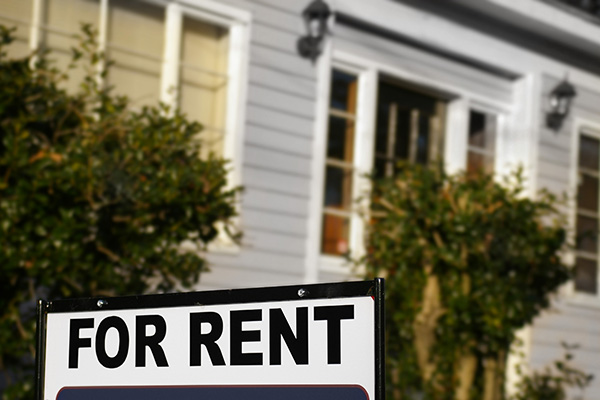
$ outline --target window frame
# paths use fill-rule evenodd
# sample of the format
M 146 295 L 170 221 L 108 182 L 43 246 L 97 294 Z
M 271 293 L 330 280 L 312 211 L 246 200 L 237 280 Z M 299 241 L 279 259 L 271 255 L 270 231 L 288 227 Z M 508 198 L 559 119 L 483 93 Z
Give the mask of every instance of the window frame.
M 376 100 L 377 84 L 377 75 L 375 70 L 357 65 L 350 60 L 344 60 L 343 57 L 333 62 L 329 71 L 337 70 L 357 76 L 357 89 L 356 108 L 354 120 L 354 137 L 352 181 L 351 198 L 357 199 L 370 190 L 370 185 L 365 176 L 373 167 L 373 149 L 369 132 L 373 131 L 375 124 L 375 108 L 366 106 Z M 366 212 L 365 206 L 368 206 L 368 202 L 365 198 L 361 205 L 356 203 L 351 208 L 349 219 L 350 221 L 348 243 L 353 258 L 360 257 L 361 253 L 364 228 L 360 211 Z M 320 200 L 319 231 L 318 248 L 320 259 L 319 264 L 323 270 L 335 273 L 341 271 L 347 271 L 347 261 L 341 256 L 323 254 L 321 250 L 322 232 L 322 220 L 325 213 L 325 208 L 323 204 L 325 179 L 323 179 Z M 325 145 L 322 149 L 323 161 L 320 173 L 324 176 L 327 163 L 326 155 L 328 130 L 326 127 Z M 330 92 L 326 98 L 327 120 L 330 114 Z M 331 76 L 328 81 L 329 86 L 331 82 Z
M 587 136 L 595 139 L 600 140 L 600 124 L 592 121 L 575 117 L 571 132 L 571 155 L 570 160 L 571 166 L 567 208 L 568 210 L 569 241 L 575 244 L 576 234 L 578 209 L 577 200 L 579 177 L 579 147 L 582 136 Z M 597 288 L 596 293 L 588 293 L 576 290 L 574 280 L 570 280 L 565 286 L 564 290 L 570 304 L 580 305 L 595 308 L 600 308 L 600 250 L 597 257 L 597 271 L 596 275 Z M 575 265 L 577 254 L 577 250 L 574 248 L 565 254 L 564 261 L 571 265 Z M 600 214 L 600 203 L 597 210 Z
M 514 117 L 514 105 L 483 96 L 447 82 L 433 80 L 414 71 L 368 59 L 358 55 L 333 48 L 329 40 L 317 65 L 317 86 L 318 93 L 315 134 L 317 138 L 313 144 L 314 155 L 312 167 L 313 178 L 310 185 L 311 199 L 309 214 L 307 248 L 304 281 L 309 282 L 317 282 L 324 275 L 348 276 L 352 274 L 360 275 L 361 269 L 353 269 L 345 257 L 329 255 L 321 253 L 323 202 L 324 196 L 326 155 L 331 77 L 331 70 L 336 69 L 356 73 L 359 81 L 357 99 L 354 158 L 355 164 L 355 177 L 353 183 L 353 191 L 355 200 L 370 190 L 370 182 L 364 176 L 372 170 L 375 141 L 374 136 L 376 116 L 375 104 L 377 100 L 377 90 L 380 76 L 389 76 L 416 86 L 420 86 L 444 93 L 451 93 L 453 97 L 447 101 L 446 118 L 442 132 L 444 147 L 441 151 L 446 170 L 451 173 L 466 169 L 468 130 L 468 115 L 470 108 L 496 114 L 497 120 L 495 170 L 499 176 L 501 166 L 510 160 L 502 157 L 503 145 L 502 137 L 509 120 Z M 369 199 L 362 198 L 351 218 L 349 238 L 350 255 L 351 259 L 358 259 L 365 253 L 364 242 L 365 227 L 363 219 L 368 217 Z

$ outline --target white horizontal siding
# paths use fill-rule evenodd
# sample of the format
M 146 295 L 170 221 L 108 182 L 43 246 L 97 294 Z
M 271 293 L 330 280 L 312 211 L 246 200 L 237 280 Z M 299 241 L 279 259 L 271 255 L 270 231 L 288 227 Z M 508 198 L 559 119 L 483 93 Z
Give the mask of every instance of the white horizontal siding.
M 251 64 L 256 65 L 270 67 L 268 66 L 275 67 L 282 71 L 288 71 L 292 74 L 308 78 L 314 78 L 314 67 L 309 60 L 301 58 L 296 54 L 290 51 L 283 51 L 279 49 L 264 45 L 253 41 L 250 51 Z
M 299 98 L 307 100 L 314 100 L 314 96 L 316 88 L 314 80 L 309 78 L 289 74 L 275 68 L 251 64 L 250 66 L 249 79 L 251 85 L 256 85 L 260 87 L 269 88 L 276 90 L 280 92 L 295 95 Z
M 258 210 L 271 211 L 292 216 L 299 216 L 307 218 L 308 212 L 308 204 L 307 206 L 308 194 L 306 197 L 302 197 L 295 195 L 284 194 L 279 192 L 261 189 L 247 189 L 242 196 L 242 207 L 251 207 Z
M 257 84 L 251 84 L 249 92 L 249 98 L 252 104 L 265 107 L 271 110 L 280 111 L 287 114 L 303 118 L 314 119 L 314 103 L 313 99 L 309 99 L 293 94 L 283 92 L 279 90 L 270 88 Z
M 218 254 L 211 254 L 209 260 L 212 264 L 212 270 L 215 271 L 222 266 L 233 268 L 240 270 L 247 270 L 259 273 L 269 273 L 275 275 L 271 280 L 275 280 L 279 279 L 277 275 L 303 277 L 303 266 L 302 259 L 296 256 L 275 253 L 247 247 L 243 247 L 240 255 Z M 236 279 L 230 282 L 231 287 L 240 287 L 246 285 L 240 275 L 240 279 Z
M 247 145 L 245 154 L 244 165 L 256 167 L 268 168 L 281 173 L 288 173 L 296 177 L 309 177 L 310 160 L 307 157 L 279 152 L 263 148 L 253 145 Z
M 244 168 L 244 180 L 250 184 L 252 184 L 252 188 L 281 193 L 296 197 L 307 197 L 309 188 L 309 179 L 305 177 L 294 176 L 281 172 L 272 170 L 267 168 L 263 169 L 248 166 Z
M 242 229 L 253 229 L 255 232 L 261 230 L 273 234 L 279 234 L 292 235 L 301 238 L 305 237 L 307 228 L 305 219 L 301 217 L 278 214 L 269 211 L 255 210 L 250 208 L 246 208 L 243 216 Z
M 252 42 L 263 46 L 275 49 L 287 54 L 296 55 L 296 45 L 299 35 L 295 32 L 290 32 L 277 27 L 257 21 L 252 28 Z
M 600 312 L 600 300 L 596 306 L 591 307 L 573 303 L 567 299 L 563 299 L 534 321 L 532 332 L 532 342 L 530 358 L 532 368 L 539 370 L 564 356 L 561 342 L 580 345 L 579 349 L 574 352 L 575 356 L 574 365 L 587 373 L 594 373 L 597 377 L 600 372 Z M 600 123 L 600 94 L 585 88 L 577 87 L 577 96 L 574 101 L 569 117 L 564 121 L 561 129 L 557 132 L 546 127 L 545 120 L 548 109 L 547 98 L 552 89 L 560 82 L 559 78 L 543 75 L 541 93 L 544 99 L 541 103 L 540 116 L 540 130 L 538 156 L 538 176 L 537 180 L 538 188 L 544 187 L 558 195 L 567 193 L 570 188 L 571 170 L 576 167 L 572 155 L 572 134 L 580 134 L 574 131 L 574 118 L 582 118 Z M 596 378 L 585 393 L 585 399 L 600 400 L 600 381 Z M 563 210 L 569 214 L 575 212 L 571 210 Z
M 269 232 L 268 230 L 246 227 L 244 231 L 244 246 L 253 250 L 266 252 L 277 255 L 302 257 L 303 255 L 305 243 L 303 238 L 296 235 L 290 235 L 288 231 L 285 234 Z
M 285 133 L 303 136 L 309 138 L 312 136 L 314 121 L 310 118 L 289 114 L 277 110 L 254 104 L 250 98 L 247 108 L 247 122 L 257 126 L 263 127 Z
M 597 377 L 600 372 L 600 343 L 598 339 L 600 335 L 600 321 L 598 317 L 600 312 L 600 302 L 597 308 L 588 308 L 563 302 L 555 304 L 551 310 L 546 312 L 540 317 L 536 319 L 532 333 L 532 350 L 530 355 L 531 367 L 535 370 L 540 370 L 550 365 L 564 357 L 564 351 L 561 345 L 562 342 L 572 345 L 579 345 L 578 349 L 572 351 L 575 357 L 572 364 L 587 374 L 593 374 Z M 596 378 L 585 392 L 585 400 L 600 399 L 600 383 Z
M 436 82 L 445 82 L 483 96 L 509 104 L 513 101 L 513 82 L 509 80 L 483 72 L 473 68 L 455 63 L 441 57 L 384 38 L 378 37 L 344 26 L 337 25 L 335 29 L 334 41 L 336 48 L 376 61 L 385 65 L 395 66 Z
M 221 288 L 291 284 L 300 283 L 304 274 L 304 251 L 306 240 L 308 207 L 316 90 L 314 65 L 297 55 L 296 42 L 305 30 L 301 12 L 308 3 L 304 0 L 289 0 L 285 2 L 261 0 L 222 0 L 230 5 L 249 11 L 252 17 L 249 57 L 248 87 L 243 155 L 242 184 L 244 188 L 241 201 L 240 222 L 243 235 L 241 247 L 235 252 L 209 254 L 212 272 L 203 274 L 199 288 Z
M 208 258 L 211 263 L 211 271 L 202 274 L 199 284 L 195 286 L 195 290 L 212 290 L 236 288 L 259 287 L 297 284 L 302 277 L 296 274 L 275 273 L 271 270 L 266 270 L 244 266 L 232 265 L 222 260 L 228 258 L 221 255 L 212 255 Z
M 307 157 L 311 157 L 312 149 L 311 137 L 304 135 L 291 134 L 287 132 L 283 132 L 269 127 L 257 126 L 249 122 L 246 126 L 246 143 L 264 148 Z

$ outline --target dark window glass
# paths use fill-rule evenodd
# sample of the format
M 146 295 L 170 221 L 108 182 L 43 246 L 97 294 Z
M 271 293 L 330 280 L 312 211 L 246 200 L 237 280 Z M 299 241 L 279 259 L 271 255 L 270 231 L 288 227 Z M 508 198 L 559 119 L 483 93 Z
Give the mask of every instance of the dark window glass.
M 354 122 L 355 121 L 333 116 L 330 116 L 329 121 L 329 134 L 327 146 L 327 157 L 345 161 L 352 162 L 353 154 Z
M 595 260 L 591 260 L 579 257 L 577 257 L 575 269 L 575 288 L 577 291 L 589 293 L 593 294 L 597 293 L 597 263 Z
M 441 132 L 432 132 L 433 120 L 440 117 L 442 104 L 438 99 L 397 85 L 393 83 L 383 81 L 379 83 L 377 112 L 375 153 L 375 177 L 382 177 L 394 173 L 398 161 L 403 160 L 424 164 L 428 163 L 434 155 L 440 152 L 433 147 L 439 145 L 437 138 L 441 138 Z
M 597 241 L 598 222 L 597 218 L 590 217 L 578 215 L 577 218 L 577 249 L 582 250 L 588 252 L 597 253 L 598 248 Z
M 429 160 L 428 161 L 429 147 L 429 139 L 430 121 L 429 116 L 419 115 L 419 121 L 418 125 L 419 127 L 417 139 L 416 152 L 416 162 L 420 164 L 426 164 Z
M 469 116 L 468 144 L 467 163 L 467 172 L 470 176 L 477 172 L 482 171 L 486 173 L 493 173 L 494 169 L 495 155 L 496 125 L 496 115 L 471 110 Z
M 356 76 L 345 73 L 338 70 L 334 70 L 332 75 L 331 98 L 331 108 L 337 109 L 353 113 L 355 112 L 356 94 Z
M 580 174 L 580 182 L 578 192 L 578 200 L 577 198 L 578 208 L 581 209 L 596 212 L 598 211 L 598 179 L 594 177 L 590 176 L 586 174 Z
M 326 168 L 325 204 L 326 207 L 331 207 L 343 209 L 349 209 L 351 198 L 351 192 L 352 176 L 351 172 L 338 167 L 328 166 Z
M 595 171 L 599 171 L 599 152 L 600 142 L 596 139 L 582 135 L 580 138 L 579 155 L 579 166 L 590 169 Z
M 480 148 L 486 148 L 486 138 L 485 131 L 486 119 L 486 115 L 482 113 L 475 111 L 471 110 L 470 114 L 469 125 L 469 136 L 468 141 L 469 145 Z
M 397 120 L 396 125 L 395 145 L 394 156 L 398 159 L 404 160 L 408 159 L 409 155 L 410 144 L 411 120 L 411 110 L 401 109 L 403 110 L 398 110 L 396 120 Z

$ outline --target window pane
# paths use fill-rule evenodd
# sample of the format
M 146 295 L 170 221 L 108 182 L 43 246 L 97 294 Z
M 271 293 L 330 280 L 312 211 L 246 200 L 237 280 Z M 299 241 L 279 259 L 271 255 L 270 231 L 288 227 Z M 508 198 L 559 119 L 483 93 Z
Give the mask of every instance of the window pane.
M 596 139 L 582 135 L 580 138 L 579 155 L 579 166 L 591 169 L 598 172 L 599 166 L 599 148 L 600 142 Z
M 576 261 L 575 272 L 575 289 L 578 291 L 595 294 L 597 291 L 597 262 L 593 260 L 586 259 L 578 257 Z
M 399 109 L 417 109 L 422 113 L 428 115 L 433 115 L 437 113 L 437 107 L 439 103 L 438 99 L 430 95 L 406 88 L 394 82 L 381 81 L 379 85 L 378 96 L 379 104 L 385 106 L 395 102 Z
M 467 174 L 471 175 L 482 171 L 486 173 L 492 173 L 494 168 L 494 157 L 486 154 L 483 154 L 472 151 L 468 151 L 467 156 Z
M 389 162 L 386 158 L 380 157 L 376 157 L 374 161 L 374 175 L 376 179 L 380 179 L 385 177 L 386 175 L 386 171 L 387 165 L 391 164 L 393 169 L 393 163 Z
M 593 253 L 597 253 L 598 248 L 597 239 L 598 223 L 598 219 L 579 215 L 577 217 L 577 249 Z
M 331 108 L 342 110 L 354 114 L 355 110 L 356 101 L 357 81 L 356 76 L 351 75 L 334 69 L 332 76 L 331 97 Z
M 181 60 L 179 98 L 180 109 L 192 119 L 200 122 L 204 128 L 200 135 L 203 145 L 202 150 L 203 156 L 207 156 L 210 151 L 218 155 L 222 154 L 225 128 L 226 95 L 228 82 L 227 77 L 228 50 L 229 46 L 228 34 L 226 29 L 191 18 L 184 17 L 183 22 L 181 48 Z
M 354 121 L 334 116 L 330 116 L 329 121 L 329 132 L 327 153 L 327 157 L 341 160 L 349 162 L 352 162 L 353 156 L 354 126 Z
M 323 219 L 322 240 L 321 249 L 323 253 L 333 255 L 343 255 L 348 252 L 349 248 L 348 244 L 349 232 L 349 218 L 324 214 Z
M 470 112 L 469 125 L 469 130 L 468 145 L 483 149 L 486 148 L 486 144 L 489 140 L 486 136 L 486 115 L 482 113 L 471 110 Z
M 496 116 L 472 110 L 470 110 L 469 123 L 468 142 L 469 150 L 467 156 L 467 173 L 472 174 L 478 171 L 482 171 L 486 173 L 493 173 L 494 169 L 494 164 L 496 133 Z
M 338 167 L 326 166 L 325 199 L 325 206 L 328 207 L 350 210 L 352 191 L 352 172 Z
M 0 23 L 6 26 L 16 28 L 14 35 L 15 40 L 8 46 L 4 48 L 9 58 L 19 58 L 24 57 L 29 54 L 28 42 L 29 38 L 30 22 L 32 18 L 32 0 L 2 0 L 2 4 L 0 10 Z
M 399 109 L 396 103 L 381 105 L 378 108 L 378 122 L 375 141 L 376 157 L 376 175 L 382 177 L 386 175 L 386 171 L 385 167 L 382 169 L 377 167 L 381 163 L 387 164 L 393 168 L 397 160 L 407 160 L 409 155 L 411 127 L 411 110 L 405 109 Z
M 586 174 L 580 174 L 580 184 L 578 190 L 578 197 L 577 201 L 579 209 L 590 210 L 588 211 L 598 212 L 598 179 L 594 177 L 590 176 Z
M 442 143 L 436 132 L 443 130 L 435 121 L 441 122 L 444 107 L 442 102 L 434 97 L 402 86 L 392 82 L 381 81 L 378 88 L 378 97 L 375 146 L 376 168 L 375 175 L 380 176 L 392 172 L 388 165 L 399 160 L 407 160 L 427 165 L 432 155 L 442 154 L 441 150 L 433 147 Z M 381 171 L 381 162 L 376 159 L 385 159 L 389 161 L 385 171 Z
M 128 96 L 136 107 L 159 104 L 160 78 L 162 65 L 164 30 L 164 9 L 145 2 L 133 2 L 125 0 L 112 1 L 109 5 L 109 26 L 108 30 L 109 58 L 115 62 L 110 71 L 108 78 L 108 83 L 115 88 L 115 93 Z
M 429 160 L 428 161 L 429 145 L 430 145 L 429 141 L 430 119 L 427 115 L 419 115 L 419 125 L 418 129 L 417 144 L 416 148 L 417 150 L 416 157 L 415 161 L 419 164 L 426 164 Z
M 411 110 L 399 109 L 396 115 L 396 126 L 392 133 L 395 135 L 395 147 L 393 155 L 397 159 L 407 160 L 409 155 L 411 126 Z M 385 141 L 389 140 L 387 131 Z
M 62 71 L 66 71 L 68 66 L 72 61 L 72 53 L 71 48 L 78 47 L 79 41 L 75 36 L 82 35 L 81 26 L 82 23 L 92 24 L 93 29 L 97 29 L 97 22 L 99 18 L 99 3 L 95 0 L 78 0 L 70 1 L 67 8 L 63 0 L 48 0 L 46 4 L 45 14 L 45 20 L 48 28 L 44 29 L 42 46 L 47 49 L 51 50 L 50 59 L 54 60 L 57 68 Z M 85 75 L 85 71 L 82 67 L 68 71 L 69 81 L 65 83 L 66 89 L 72 92 L 77 90 Z

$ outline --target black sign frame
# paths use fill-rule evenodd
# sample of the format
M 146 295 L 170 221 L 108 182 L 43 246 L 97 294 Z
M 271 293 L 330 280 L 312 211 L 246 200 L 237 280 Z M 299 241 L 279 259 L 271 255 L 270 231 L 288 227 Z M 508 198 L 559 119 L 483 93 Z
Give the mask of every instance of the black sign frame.
M 322 299 L 369 296 L 373 298 L 375 303 L 374 309 L 375 345 L 375 400 L 385 400 L 385 316 L 384 307 L 385 299 L 384 278 L 377 278 L 369 281 L 363 281 L 253 288 L 144 295 L 132 296 L 65 299 L 51 301 L 39 300 L 37 310 L 37 326 L 35 396 L 36 400 L 44 400 L 44 389 L 46 338 L 46 321 L 49 313 L 57 313 L 87 311 L 97 311 L 179 307 L 203 305 L 215 305 Z

